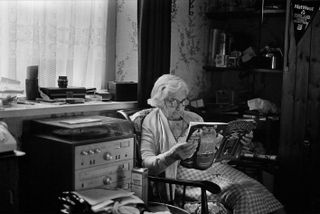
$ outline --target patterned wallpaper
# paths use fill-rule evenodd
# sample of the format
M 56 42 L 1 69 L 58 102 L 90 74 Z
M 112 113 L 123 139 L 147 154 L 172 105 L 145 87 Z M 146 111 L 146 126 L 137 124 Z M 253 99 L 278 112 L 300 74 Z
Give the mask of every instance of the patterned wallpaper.
M 117 13 L 116 46 L 116 73 L 115 77 L 117 81 L 138 81 L 138 51 L 137 16 L 137 0 L 117 0 Z
M 171 70 L 170 72 L 184 78 L 190 88 L 190 94 L 191 98 L 203 97 L 210 86 L 210 74 L 202 69 L 206 62 L 207 45 L 209 24 L 205 15 L 208 5 L 208 0 L 196 0 L 192 1 L 182 0 L 172 0 L 172 11 L 171 42 Z
M 209 0 L 196 0 L 192 1 L 186 0 L 172 0 L 171 54 L 171 61 L 170 72 L 184 78 L 190 88 L 190 96 L 193 98 L 204 97 L 211 84 L 211 79 L 210 74 L 202 69 L 206 62 L 208 26 L 208 21 L 205 15 Z M 116 80 L 121 81 L 137 81 L 138 77 L 138 66 L 137 21 L 137 0 L 117 0 L 117 21 L 116 44 Z M 189 2 L 193 3 L 189 10 Z

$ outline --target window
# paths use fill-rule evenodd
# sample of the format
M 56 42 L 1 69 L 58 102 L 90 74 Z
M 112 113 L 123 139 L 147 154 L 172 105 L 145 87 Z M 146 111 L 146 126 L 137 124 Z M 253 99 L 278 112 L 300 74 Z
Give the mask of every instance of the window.
M 5 1 L 0 1 L 0 76 L 9 78 L 19 80 L 23 87 L 26 77 L 27 66 L 34 65 L 39 65 L 38 79 L 41 87 L 57 87 L 58 76 L 68 76 L 68 85 L 73 86 L 95 87 L 100 89 L 103 83 L 106 70 L 106 39 L 108 11 L 108 0 L 33 0 L 23 1 L 25 0 Z

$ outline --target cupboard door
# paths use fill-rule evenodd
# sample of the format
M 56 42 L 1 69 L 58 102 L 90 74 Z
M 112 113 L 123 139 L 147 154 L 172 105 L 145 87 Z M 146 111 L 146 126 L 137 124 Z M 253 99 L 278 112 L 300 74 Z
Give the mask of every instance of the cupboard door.
M 0 213 L 2 213 L 11 214 L 18 213 L 18 161 L 16 157 L 5 157 L 7 158 L 0 157 Z
M 279 198 L 284 204 L 290 213 L 320 213 L 320 188 L 319 177 L 316 172 L 320 167 L 319 160 L 320 146 L 319 148 L 320 129 L 319 125 L 320 115 L 320 42 L 319 38 L 320 32 L 320 15 L 318 11 L 313 21 L 304 35 L 297 45 L 294 38 L 294 30 L 291 16 L 289 17 L 288 38 L 288 69 L 285 69 L 283 80 L 282 107 L 281 128 L 281 135 L 279 151 L 281 169 L 279 174 L 277 186 Z
M 319 173 L 320 165 L 320 100 L 320 11 L 318 11 L 316 16 L 312 24 L 311 38 L 310 47 L 312 47 L 310 50 L 310 70 L 308 90 L 308 98 L 307 113 L 305 143 L 305 148 L 307 145 L 307 152 L 306 156 L 307 162 L 308 175 L 310 175 L 311 180 L 308 180 L 308 176 L 306 176 L 306 183 L 310 185 L 306 187 L 308 188 L 306 192 L 310 192 L 309 200 L 309 204 L 311 208 L 312 213 L 320 213 L 320 178 Z

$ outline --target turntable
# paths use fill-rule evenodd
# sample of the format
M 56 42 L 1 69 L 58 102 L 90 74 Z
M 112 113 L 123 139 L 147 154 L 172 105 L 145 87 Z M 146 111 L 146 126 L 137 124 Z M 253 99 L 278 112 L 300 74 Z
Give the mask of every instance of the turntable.
M 82 190 L 96 187 L 109 188 L 119 188 L 126 189 L 130 188 L 131 176 L 131 171 L 133 167 L 134 142 L 134 138 L 132 126 L 129 121 L 116 118 L 101 116 L 85 116 L 81 117 L 52 118 L 29 121 L 30 130 L 23 135 L 24 140 L 22 146 L 27 155 L 27 159 L 24 163 L 23 182 L 24 204 L 27 211 L 32 211 L 46 207 L 55 207 L 57 200 L 55 200 L 57 195 L 64 191 Z M 43 194 L 48 197 L 38 197 Z M 36 206 L 32 201 L 38 201 Z

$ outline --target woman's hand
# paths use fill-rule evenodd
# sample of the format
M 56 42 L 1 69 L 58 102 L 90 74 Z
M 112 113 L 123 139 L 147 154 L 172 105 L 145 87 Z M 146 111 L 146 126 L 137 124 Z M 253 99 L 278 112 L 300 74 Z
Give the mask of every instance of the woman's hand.
M 252 142 L 253 137 L 253 133 L 251 130 L 251 132 L 243 136 L 240 141 L 242 144 L 243 145 L 242 148 L 243 151 L 252 151 L 254 147 L 254 144 Z
M 180 142 L 176 144 L 171 148 L 174 159 L 179 160 L 183 160 L 187 158 L 190 158 L 196 151 L 198 144 L 193 142 Z

